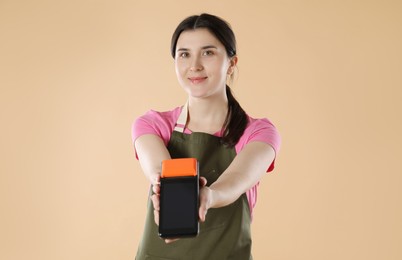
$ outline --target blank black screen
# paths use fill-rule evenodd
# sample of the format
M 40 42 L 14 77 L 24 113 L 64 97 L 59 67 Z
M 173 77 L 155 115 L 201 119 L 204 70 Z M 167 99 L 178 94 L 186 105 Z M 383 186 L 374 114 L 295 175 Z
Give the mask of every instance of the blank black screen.
M 179 178 L 172 180 L 162 181 L 161 185 L 160 206 L 160 231 L 179 235 L 182 232 L 196 232 L 198 223 L 198 184 L 196 178 L 189 178 L 180 180 Z

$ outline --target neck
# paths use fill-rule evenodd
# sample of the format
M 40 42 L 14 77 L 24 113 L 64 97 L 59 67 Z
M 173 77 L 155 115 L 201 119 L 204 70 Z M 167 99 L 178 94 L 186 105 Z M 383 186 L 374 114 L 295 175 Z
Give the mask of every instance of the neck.
M 221 131 L 227 115 L 228 109 L 228 101 L 226 95 L 224 98 L 209 100 L 211 99 L 197 99 L 189 98 L 189 118 L 187 126 L 191 131 L 196 132 L 204 132 L 212 134 Z

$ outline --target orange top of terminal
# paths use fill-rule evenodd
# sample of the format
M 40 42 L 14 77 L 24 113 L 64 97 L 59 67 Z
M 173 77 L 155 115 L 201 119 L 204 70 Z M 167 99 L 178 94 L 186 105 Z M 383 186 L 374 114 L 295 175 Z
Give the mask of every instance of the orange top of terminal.
M 173 177 L 193 176 L 197 176 L 197 160 L 194 158 L 177 158 L 175 159 L 171 159 L 162 161 L 162 169 L 161 176 L 162 178 Z

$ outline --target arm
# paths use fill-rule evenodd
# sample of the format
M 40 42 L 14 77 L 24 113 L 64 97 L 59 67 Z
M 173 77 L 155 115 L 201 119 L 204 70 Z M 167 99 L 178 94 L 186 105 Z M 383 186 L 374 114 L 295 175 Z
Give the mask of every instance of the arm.
M 218 179 L 218 180 L 209 187 L 204 187 L 201 192 L 200 207 L 200 217 L 203 222 L 208 209 L 222 207 L 228 205 L 233 202 L 257 183 L 265 174 L 266 170 L 275 158 L 275 152 L 271 145 L 261 142 L 251 142 L 245 146 L 243 150 L 238 154 L 229 166 Z
M 144 174 L 148 179 L 152 185 L 158 184 L 161 170 L 161 162 L 166 159 L 171 159 L 170 155 L 162 139 L 158 136 L 151 134 L 146 134 L 137 138 L 134 145 L 139 159 L 140 164 Z

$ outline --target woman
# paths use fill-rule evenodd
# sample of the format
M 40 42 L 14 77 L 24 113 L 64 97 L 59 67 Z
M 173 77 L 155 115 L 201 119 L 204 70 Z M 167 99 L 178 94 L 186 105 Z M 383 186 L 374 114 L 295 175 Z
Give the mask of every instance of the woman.
M 213 15 L 203 14 L 189 17 L 179 24 L 172 37 L 171 50 L 179 83 L 188 94 L 188 99 L 185 105 L 166 112 L 150 111 L 137 119 L 133 125 L 133 137 L 136 153 L 144 173 L 151 183 L 153 192 L 148 208 L 145 230 L 135 259 L 198 259 L 202 260 L 251 259 L 251 241 L 250 226 L 253 208 L 256 202 L 257 186 L 265 172 L 273 170 L 275 157 L 280 145 L 279 133 L 268 119 L 256 119 L 249 117 L 236 100 L 227 84 L 233 76 L 237 61 L 235 36 L 228 23 Z M 161 162 L 167 158 L 195 157 L 199 161 L 201 180 L 199 217 L 201 224 L 198 237 L 175 240 L 163 240 L 158 237 L 159 195 L 159 178 Z

